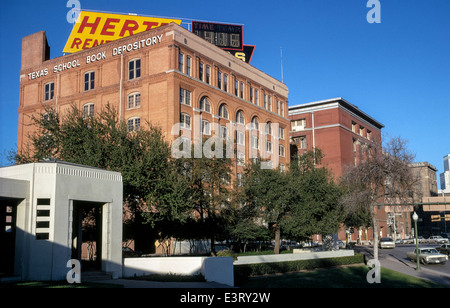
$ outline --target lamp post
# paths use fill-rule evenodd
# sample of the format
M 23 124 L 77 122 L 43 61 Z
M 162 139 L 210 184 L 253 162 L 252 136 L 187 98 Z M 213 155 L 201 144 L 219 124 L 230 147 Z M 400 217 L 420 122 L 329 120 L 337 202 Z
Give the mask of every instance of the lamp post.
M 419 252 L 418 245 L 418 233 L 417 226 L 418 216 L 416 212 L 415 211 L 412 217 L 414 221 L 415 225 L 415 232 L 416 250 L 416 259 L 417 265 L 416 270 L 420 270 Z

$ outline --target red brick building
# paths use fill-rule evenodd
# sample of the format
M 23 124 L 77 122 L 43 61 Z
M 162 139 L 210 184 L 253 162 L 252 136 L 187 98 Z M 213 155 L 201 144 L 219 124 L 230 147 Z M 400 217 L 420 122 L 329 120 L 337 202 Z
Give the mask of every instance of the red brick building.
M 385 126 L 343 98 L 333 98 L 289 107 L 289 118 L 291 122 L 290 137 L 294 155 L 316 148 L 320 149 L 324 156 L 320 165 L 329 168 L 336 180 L 342 175 L 346 167 L 358 164 L 359 160 L 363 160 L 368 151 L 362 151 L 366 148 L 381 146 L 381 130 Z M 382 207 L 376 210 L 383 237 L 387 235 L 386 231 L 387 215 Z M 370 240 L 373 236 L 366 230 L 352 233 L 350 240 L 356 241 L 358 237 L 362 240 Z M 341 241 L 346 239 L 345 229 L 338 234 Z

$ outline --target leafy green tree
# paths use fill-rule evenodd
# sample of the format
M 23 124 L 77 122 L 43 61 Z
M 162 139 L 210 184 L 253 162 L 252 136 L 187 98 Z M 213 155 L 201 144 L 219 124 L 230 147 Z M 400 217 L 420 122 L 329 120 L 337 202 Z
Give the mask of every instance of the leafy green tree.
M 315 234 L 330 234 L 337 231 L 341 222 L 339 199 L 340 195 L 340 190 L 327 169 L 315 167 L 321 160 L 321 151 L 315 150 L 301 155 L 298 160 L 292 162 L 290 168 L 286 171 L 270 169 L 261 169 L 259 163 L 249 166 L 246 173 L 245 186 L 246 206 L 252 207 L 259 210 L 260 216 L 273 228 L 275 236 L 275 245 L 274 252 L 279 254 L 279 246 L 281 235 L 291 239 L 304 240 Z
M 53 108 L 47 107 L 44 113 L 32 118 L 37 131 L 29 136 L 30 143 L 22 152 L 15 155 L 16 163 L 22 163 L 40 161 L 44 159 L 53 159 L 121 172 L 124 186 L 124 233 L 126 239 L 140 236 L 147 237 L 155 224 L 144 225 L 151 213 L 156 217 L 150 221 L 159 221 L 162 226 L 163 218 L 171 223 L 182 221 L 185 214 L 184 201 L 187 197 L 183 179 L 178 176 L 170 158 L 171 154 L 169 145 L 164 139 L 160 129 L 147 122 L 147 127 L 142 127 L 137 131 L 129 132 L 126 123 L 120 120 L 114 108 L 107 106 L 105 110 L 92 117 L 86 117 L 81 110 L 74 106 L 63 116 L 59 115 Z

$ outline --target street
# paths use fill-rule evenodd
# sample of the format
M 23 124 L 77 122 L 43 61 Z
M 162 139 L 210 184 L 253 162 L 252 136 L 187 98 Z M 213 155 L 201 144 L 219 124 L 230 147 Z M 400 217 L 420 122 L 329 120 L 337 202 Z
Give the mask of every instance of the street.
M 420 264 L 420 270 L 416 271 L 416 262 L 409 260 L 406 256 L 407 252 L 414 251 L 416 245 L 412 244 L 396 244 L 395 249 L 379 249 L 379 259 L 381 266 L 413 276 L 414 276 L 450 286 L 450 260 L 444 264 Z M 360 253 L 366 256 L 366 261 L 373 258 L 373 246 L 354 246 L 355 253 Z M 419 247 L 424 247 L 435 248 L 440 245 L 434 244 L 419 244 Z

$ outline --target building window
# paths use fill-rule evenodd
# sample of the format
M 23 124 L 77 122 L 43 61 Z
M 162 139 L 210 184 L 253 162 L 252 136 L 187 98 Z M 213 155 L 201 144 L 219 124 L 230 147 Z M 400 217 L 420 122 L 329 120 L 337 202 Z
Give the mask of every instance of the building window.
M 180 88 L 180 103 L 183 104 L 190 106 L 191 106 L 191 92 L 182 88 Z
M 257 117 L 256 116 L 252 118 L 251 124 L 251 128 L 257 130 L 258 130 L 259 126 L 259 122 Z
M 180 118 L 181 128 L 190 129 L 191 127 L 191 119 L 190 115 L 183 113 L 180 116 Z
M 44 89 L 44 99 L 45 101 L 52 100 L 54 97 L 54 82 L 50 82 L 50 83 L 45 84 Z
M 227 109 L 225 104 L 221 104 L 219 108 L 219 117 L 226 119 L 229 119 L 229 116 L 228 109 Z
M 199 64 L 199 80 L 203 81 L 204 65 L 201 61 Z
M 285 147 L 283 145 L 279 145 L 279 156 L 281 157 L 285 157 Z
M 138 92 L 134 93 L 130 93 L 132 94 L 128 95 L 128 109 L 136 108 L 140 107 L 141 101 L 141 94 Z
M 268 108 L 266 108 L 270 111 L 272 111 L 272 97 L 270 96 L 268 96 Z
M 226 126 L 221 125 L 220 128 L 219 134 L 220 138 L 221 138 L 225 140 L 228 138 L 228 130 Z
M 235 83 L 234 87 L 235 88 L 234 91 L 235 89 L 234 93 L 235 91 L 235 96 L 238 96 L 238 81 L 239 80 L 235 79 Z
M 207 97 L 203 97 L 200 101 L 200 110 L 210 113 L 211 113 L 211 105 Z
M 87 118 L 95 116 L 94 115 L 94 103 L 89 103 L 84 105 L 83 106 L 83 118 Z
M 372 132 L 369 130 L 367 130 L 366 134 L 367 132 L 367 139 L 370 140 L 372 139 Z
M 228 92 L 228 75 L 226 74 L 224 74 L 224 85 L 223 90 L 226 92 Z
M 307 141 L 306 136 L 303 136 L 299 138 L 299 144 L 301 149 L 307 149 Z
M 192 57 L 188 56 L 186 58 L 186 74 L 190 76 L 191 76 L 191 58 Z
M 140 118 L 132 118 L 127 121 L 128 127 L 128 132 L 137 131 L 139 131 L 140 127 Z
M 266 141 L 266 151 L 270 153 L 272 152 L 272 142 L 270 141 Z
M 129 80 L 132 80 L 140 77 L 141 75 L 141 60 L 139 59 L 136 59 L 129 61 Z
M 259 149 L 259 138 L 256 136 L 252 136 L 251 139 L 251 147 L 254 149 Z
M 206 83 L 209 84 L 210 84 L 210 82 L 211 68 L 208 64 L 206 67 Z
M 264 103 L 263 101 L 264 107 L 264 109 L 267 109 L 268 105 L 267 107 L 267 95 L 265 92 L 263 98 L 264 96 Z
M 357 133 L 357 124 L 354 122 L 352 122 L 352 132 Z
M 201 131 L 203 135 L 211 135 L 211 133 L 210 122 L 206 120 L 202 120 L 201 125 Z
M 258 89 L 254 89 L 254 99 L 253 103 L 256 105 L 258 105 L 259 96 L 259 92 Z
M 266 125 L 265 130 L 266 134 L 271 135 L 272 135 L 272 127 L 271 122 L 267 122 Z
M 178 67 L 179 71 L 183 73 L 184 69 L 184 57 L 183 53 L 179 53 L 178 60 Z
M 218 75 L 217 86 L 219 89 L 222 89 L 222 72 L 218 71 Z
M 284 117 L 284 103 L 280 101 L 280 115 Z
M 237 165 L 240 166 L 245 166 L 245 153 L 238 151 L 237 154 Z
M 240 98 L 242 98 L 243 100 L 244 96 L 244 83 L 242 82 L 240 82 Z
M 95 86 L 95 72 L 91 71 L 84 74 L 84 91 L 86 91 L 93 90 Z
M 237 135 L 236 142 L 239 145 L 245 145 L 245 132 L 241 131 L 237 131 L 236 137 Z
M 243 112 L 242 111 L 238 111 L 236 115 L 236 122 L 239 124 L 245 125 L 245 121 Z
M 284 137 L 285 134 L 284 133 L 284 128 L 279 127 L 279 133 L 278 137 L 281 139 L 284 139 L 285 135 Z
M 244 184 L 244 174 L 242 173 L 237 173 L 236 182 L 237 180 L 237 186 L 242 187 Z
M 365 127 L 361 126 L 359 128 L 359 135 L 362 136 L 364 135 L 364 128 Z
M 306 126 L 306 119 L 301 119 L 299 120 L 295 120 L 291 122 L 291 130 L 294 131 L 298 131 L 305 130 Z

